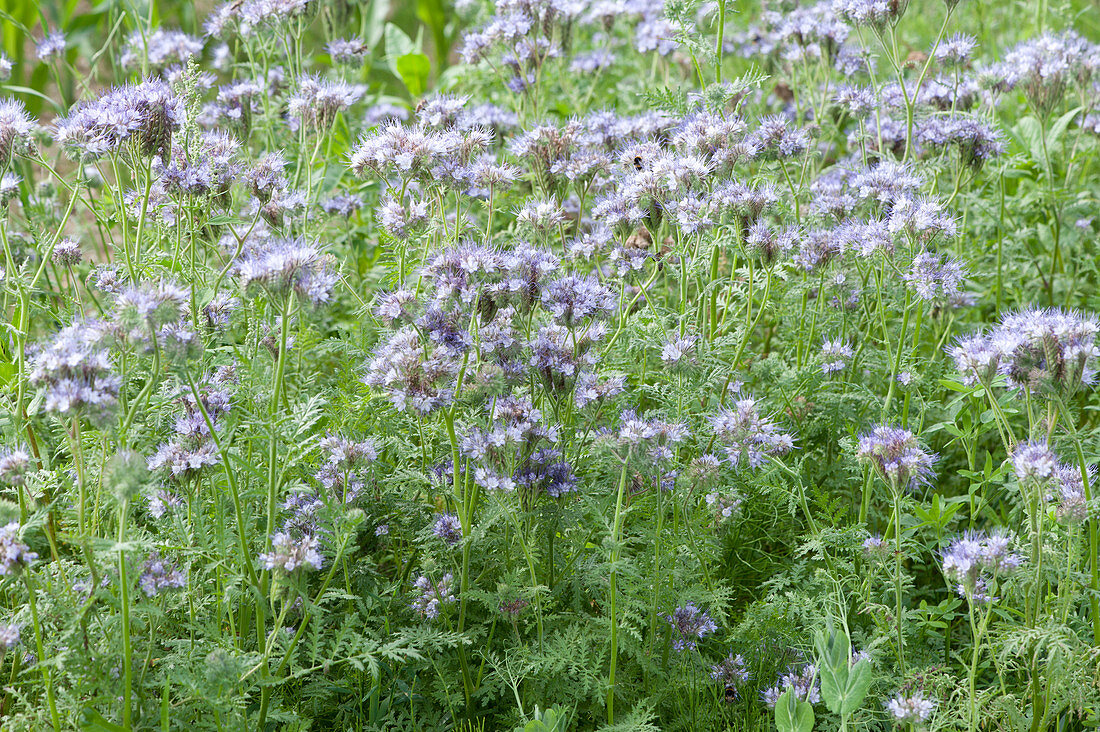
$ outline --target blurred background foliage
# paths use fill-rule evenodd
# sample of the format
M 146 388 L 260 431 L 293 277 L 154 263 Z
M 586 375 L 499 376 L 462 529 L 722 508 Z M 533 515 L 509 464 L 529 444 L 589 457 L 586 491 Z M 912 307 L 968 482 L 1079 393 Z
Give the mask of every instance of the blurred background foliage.
M 61 100 L 71 103 L 82 96 L 83 83 L 106 88 L 127 78 L 108 51 L 142 28 L 165 26 L 199 36 L 203 34 L 202 22 L 215 3 L 179 0 L 101 0 L 70 0 L 43 2 L 32 0 L 0 0 L 0 23 L 4 52 L 14 63 L 11 80 L 2 85 L 7 94 L 20 97 L 32 115 L 50 117 L 62 110 Z M 358 35 L 372 48 L 371 61 L 363 67 L 361 82 L 367 84 L 372 93 L 400 98 L 414 107 L 418 99 L 437 82 L 455 58 L 452 53 L 460 34 L 459 20 L 448 0 L 373 0 L 366 2 L 327 3 L 305 32 L 308 41 L 326 37 Z M 68 39 L 65 68 L 56 73 L 35 58 L 35 42 L 51 31 L 62 31 Z M 304 48 L 321 48 L 324 42 L 306 42 Z M 321 50 L 314 62 L 326 61 Z
M 105 87 L 126 79 L 108 50 L 143 27 L 175 27 L 191 34 L 202 36 L 202 20 L 217 3 L 185 0 L 105 0 L 0 0 L 3 50 L 16 65 L 5 92 L 20 97 L 32 114 L 49 116 L 61 109 L 58 99 L 70 102 L 81 97 L 81 84 L 90 83 Z M 455 61 L 462 28 L 452 0 L 349 0 L 327 4 L 305 32 L 308 42 L 327 37 L 359 35 L 372 49 L 371 62 L 364 66 L 361 80 L 378 96 L 399 98 L 412 106 L 430 89 L 451 87 L 456 80 L 445 72 Z M 1009 44 L 1043 29 L 1038 27 L 1044 17 L 1073 18 L 1072 25 L 1087 38 L 1100 39 L 1100 0 L 970 0 L 978 38 L 988 38 L 987 31 Z M 69 39 L 66 68 L 55 73 L 35 58 L 34 43 L 48 31 L 61 30 Z M 730 5 L 730 29 L 737 30 L 737 17 L 756 18 L 761 0 L 738 0 Z M 907 22 L 914 38 L 934 34 L 935 28 L 919 25 L 935 23 L 936 13 L 911 13 Z M 793 0 L 780 0 L 770 5 L 797 5 Z M 933 0 L 909 0 L 918 7 Z M 319 48 L 324 44 L 306 42 L 306 48 Z M 324 61 L 322 51 L 314 61 Z M 50 93 L 60 87 L 60 95 Z

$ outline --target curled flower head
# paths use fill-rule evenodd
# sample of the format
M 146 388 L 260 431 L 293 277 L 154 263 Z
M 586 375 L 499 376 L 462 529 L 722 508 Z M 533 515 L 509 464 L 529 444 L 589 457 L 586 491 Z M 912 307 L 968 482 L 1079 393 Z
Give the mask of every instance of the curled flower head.
M 760 467 L 771 457 L 784 454 L 793 448 L 794 438 L 792 434 L 780 431 L 771 418 L 760 414 L 755 400 L 746 396 L 737 400 L 732 409 L 723 408 L 710 419 L 720 444 L 725 448 L 730 462 L 735 468 L 746 467 L 753 469 Z
M 289 575 L 301 569 L 307 569 L 320 570 L 323 564 L 323 557 L 321 553 L 319 540 L 314 536 L 306 534 L 296 539 L 286 532 L 278 532 L 272 536 L 272 551 L 259 554 L 260 562 L 264 569 L 278 572 Z
M 968 531 L 951 543 L 942 556 L 942 572 L 948 580 L 955 583 L 959 596 L 969 597 L 978 602 L 989 602 L 996 599 L 988 594 L 991 585 L 1000 577 L 1018 568 L 1024 561 L 1023 556 L 1010 552 L 1013 536 L 1006 532 L 987 534 L 975 531 Z
M 933 473 L 932 466 L 935 460 L 935 455 L 924 450 L 913 433 L 903 428 L 886 425 L 878 425 L 869 432 L 860 436 L 856 456 L 862 461 L 870 463 L 877 473 L 888 483 L 900 489 L 913 488 L 923 483 L 927 483 Z
M 935 708 L 935 700 L 928 699 L 921 692 L 907 697 L 899 694 L 886 703 L 886 708 L 898 723 L 904 724 L 917 725 L 927 721 L 931 716 Z
M 690 602 L 685 605 L 676 608 L 673 613 L 665 616 L 673 631 L 673 648 L 678 651 L 695 650 L 699 641 L 717 630 L 717 626 L 713 619 L 704 611 Z
M 12 575 L 17 574 L 23 569 L 38 559 L 38 554 L 29 550 L 29 546 L 23 543 L 19 537 L 21 526 L 16 520 L 0 528 L 0 575 Z
M 1095 377 L 1097 356 L 1100 352 L 1095 343 L 1100 324 L 1094 317 L 1075 312 L 1051 308 L 1025 310 L 1005 316 L 1000 324 L 988 332 L 960 340 L 949 350 L 964 380 L 968 384 L 980 383 L 988 385 L 996 374 L 1004 375 L 1010 387 L 1035 393 L 1053 391 L 1069 395 L 1084 387 L 1091 385 Z
M 315 304 L 329 302 L 338 277 L 332 270 L 333 258 L 322 253 L 318 245 L 299 238 L 286 239 L 273 237 L 265 240 L 245 251 L 234 266 L 244 288 L 254 285 L 260 286 L 272 295 L 284 297 L 293 291 L 302 299 Z
M 419 576 L 414 583 L 414 588 L 420 593 L 415 598 L 411 606 L 413 610 L 423 617 L 429 619 L 434 619 L 438 617 L 442 605 L 455 602 L 456 598 L 452 591 L 453 575 L 447 572 L 438 582 L 434 582 L 426 576 Z

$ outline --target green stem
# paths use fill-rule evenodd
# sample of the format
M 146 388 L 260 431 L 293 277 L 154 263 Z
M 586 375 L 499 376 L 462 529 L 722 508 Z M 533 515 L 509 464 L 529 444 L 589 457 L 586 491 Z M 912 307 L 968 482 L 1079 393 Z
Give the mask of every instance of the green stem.
M 23 576 L 28 592 L 28 603 L 31 610 L 38 663 L 46 689 L 47 701 L 51 719 L 55 732 L 59 732 L 63 729 L 57 709 L 49 666 L 45 662 L 46 658 L 45 654 L 41 627 L 37 610 L 36 593 L 29 572 L 24 572 Z
M 900 674 L 904 676 L 906 669 L 904 647 L 902 593 L 901 567 L 902 557 L 901 497 L 901 491 L 893 479 L 891 487 L 893 496 L 895 544 L 895 596 L 897 632 L 898 659 Z
M 618 623 L 616 599 L 617 591 L 617 564 L 619 557 L 619 543 L 621 534 L 622 518 L 622 510 L 626 486 L 628 467 L 632 451 L 628 451 L 621 470 L 617 494 L 612 537 L 611 564 L 609 575 L 609 608 L 611 627 L 611 645 L 607 700 L 607 713 L 609 725 L 614 723 L 614 705 L 616 685 L 616 675 L 618 644 Z
M 118 553 L 120 588 L 120 597 L 122 616 L 123 670 L 124 677 L 123 688 L 123 727 L 127 730 L 131 729 L 132 683 L 132 647 L 130 613 L 129 583 L 124 545 L 128 506 L 128 500 L 124 499 L 121 504 L 119 511 L 118 541 L 120 546 Z

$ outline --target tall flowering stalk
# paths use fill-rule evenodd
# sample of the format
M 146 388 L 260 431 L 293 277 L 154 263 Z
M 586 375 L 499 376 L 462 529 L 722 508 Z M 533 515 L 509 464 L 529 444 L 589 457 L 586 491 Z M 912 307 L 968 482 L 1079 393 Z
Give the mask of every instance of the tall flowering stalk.
M 923 449 L 914 434 L 904 429 L 887 425 L 881 425 L 860 436 L 857 449 L 857 457 L 862 461 L 868 463 L 879 477 L 886 482 L 892 498 L 895 547 L 894 580 L 895 588 L 895 622 L 897 626 L 897 652 L 899 669 L 904 674 L 906 669 L 904 643 L 905 616 L 902 597 L 902 562 L 903 558 L 901 500 L 904 492 L 929 481 L 935 457 Z M 869 492 L 864 494 L 864 505 L 869 501 Z

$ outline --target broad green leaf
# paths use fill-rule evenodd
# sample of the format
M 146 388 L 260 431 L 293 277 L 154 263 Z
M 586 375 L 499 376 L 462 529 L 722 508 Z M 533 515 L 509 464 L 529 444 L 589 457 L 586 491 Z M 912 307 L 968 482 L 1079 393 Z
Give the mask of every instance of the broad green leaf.
M 830 711 L 838 714 L 844 702 L 848 678 L 848 668 L 850 653 L 850 642 L 846 635 L 840 636 L 836 632 L 819 629 L 815 636 L 815 642 L 822 697 Z
M 1082 107 L 1078 107 L 1071 110 L 1057 119 L 1052 126 L 1050 131 L 1047 136 L 1047 141 L 1048 149 L 1056 144 L 1072 120 L 1082 109 Z
M 89 707 L 85 707 L 81 712 L 80 729 L 90 732 L 125 732 L 125 728 L 106 719 L 100 713 Z
M 839 714 L 843 717 L 848 717 L 860 707 L 865 699 L 873 679 L 873 675 L 870 663 L 864 660 L 857 663 L 849 672 L 843 702 L 840 707 Z
M 384 32 L 387 59 L 389 67 L 394 74 L 400 76 L 396 66 L 396 59 L 402 56 L 415 53 L 419 50 L 412 40 L 406 33 L 393 23 L 387 23 Z
M 366 23 L 366 31 L 364 34 L 367 46 L 372 49 L 377 45 L 382 38 L 387 26 L 385 21 L 390 11 L 390 4 L 389 0 L 372 0 L 370 4 L 370 9 L 367 14 Z
M 795 695 L 793 689 L 789 688 L 778 699 L 775 709 L 775 721 L 779 732 L 811 732 L 815 720 L 812 706 L 808 702 L 799 701 Z
M 404 54 L 397 58 L 395 66 L 399 75 L 412 97 L 417 98 L 423 94 L 426 88 L 431 66 L 429 58 L 421 53 Z

